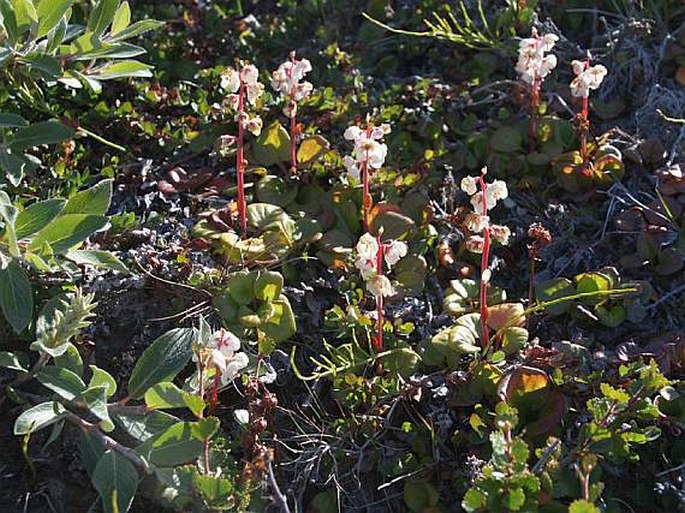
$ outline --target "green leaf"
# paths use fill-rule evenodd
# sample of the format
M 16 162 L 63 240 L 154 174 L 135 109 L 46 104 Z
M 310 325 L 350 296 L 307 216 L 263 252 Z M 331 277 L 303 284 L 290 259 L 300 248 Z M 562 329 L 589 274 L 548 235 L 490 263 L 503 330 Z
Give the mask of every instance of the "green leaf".
M 590 502 L 583 500 L 575 500 L 569 507 L 568 513 L 601 513 L 600 509 Z
M 91 479 L 102 500 L 104 513 L 124 513 L 129 510 L 138 486 L 139 476 L 133 464 L 115 451 L 110 449 L 102 455 L 93 471 Z
M 89 76 L 99 80 L 108 80 L 132 77 L 144 78 L 151 77 L 153 66 L 148 65 L 136 60 L 125 60 L 123 61 L 113 62 L 97 68 L 90 72 Z
M 141 398 L 150 387 L 163 381 L 170 381 L 182 370 L 192 357 L 192 344 L 195 337 L 195 330 L 191 328 L 179 328 L 167 332 L 152 343 L 141 356 L 133 369 L 129 383 L 129 394 L 135 398 Z
M 157 436 L 148 440 L 136 449 L 141 455 L 154 465 L 162 467 L 170 467 L 195 461 L 202 452 L 205 440 L 209 438 L 219 427 L 219 421 L 215 417 L 195 422 L 178 422 Z
M 105 448 L 101 440 L 92 432 L 83 432 L 79 441 L 79 450 L 81 458 L 81 462 L 86 469 L 87 472 L 91 477 L 98 462 L 105 451 Z
M 59 403 L 55 401 L 52 401 L 39 404 L 23 412 L 16 420 L 14 426 L 14 435 L 25 435 L 29 433 L 33 433 L 39 430 L 49 426 L 61 419 L 67 410 Z
M 233 301 L 239 305 L 246 305 L 252 302 L 255 298 L 254 289 L 255 289 L 254 285 L 257 277 L 257 272 L 240 271 L 230 275 L 226 283 L 225 290 Z
M 74 194 L 68 201 L 63 211 L 63 214 L 83 214 L 98 215 L 102 216 L 106 214 L 110 205 L 112 193 L 113 180 L 107 179 L 99 182 L 95 185 L 87 189 Z
M 130 436 L 139 441 L 143 442 L 157 435 L 179 422 L 178 418 L 163 411 L 155 410 L 144 414 L 132 413 L 119 413 L 113 412 L 113 417 L 116 423 L 127 432 Z
M 278 299 L 272 302 L 274 309 L 274 314 L 269 318 L 268 322 L 264 323 L 260 328 L 267 336 L 271 338 L 277 343 L 285 341 L 295 334 L 297 330 L 295 318 L 290 304 L 288 300 L 285 296 L 281 295 Z
M 117 385 L 116 381 L 112 375 L 106 371 L 94 365 L 89 365 L 92 375 L 87 388 L 100 387 L 104 385 L 106 397 L 109 398 L 115 394 L 117 389 Z
M 502 126 L 495 131 L 491 137 L 490 142 L 491 148 L 495 151 L 503 153 L 513 153 L 520 149 L 522 144 L 523 139 L 520 130 L 509 126 Z
M 119 2 L 119 0 L 100 0 L 96 5 L 91 14 L 88 20 L 87 27 L 88 31 L 93 33 L 98 36 L 102 35 L 113 20 L 116 13 Z
M 38 24 L 38 28 L 37 37 L 40 38 L 49 33 L 60 21 L 69 8 L 73 5 L 74 0 L 40 0 L 37 6 Z
M 62 214 L 51 223 L 35 235 L 28 248 L 39 253 L 46 243 L 50 246 L 54 254 L 61 254 L 66 253 L 69 249 L 85 240 L 92 234 L 106 225 L 108 221 L 107 217 L 98 215 L 78 214 Z
M 11 148 L 0 148 L 0 167 L 6 174 L 9 182 L 16 187 L 20 184 L 27 170 L 36 166 L 23 155 L 17 155 L 12 152 Z
M 32 22 L 37 23 L 38 19 L 38 15 L 32 0 L 12 0 L 12 5 L 15 13 L 17 24 L 20 28 L 28 27 Z
M 15 233 L 18 240 L 25 238 L 41 230 L 57 217 L 64 207 L 66 201 L 62 199 L 48 199 L 48 200 L 37 202 L 31 205 L 27 208 L 19 213 L 15 225 Z
M 30 362 L 27 354 L 22 352 L 20 353 L 15 353 L 3 351 L 0 354 L 0 367 L 8 368 L 8 369 L 26 372 L 30 371 Z
M 14 44 L 18 43 L 20 37 L 16 15 L 14 9 L 9 0 L 0 0 L 0 17 L 2 20 L 2 25 L 6 32 L 11 43 Z
M 124 273 L 129 274 L 129 270 L 118 258 L 108 251 L 94 250 L 69 250 L 63 255 L 68 259 L 79 265 L 88 265 Z
M 112 37 L 111 36 L 106 39 L 110 42 L 120 42 L 143 34 L 149 31 L 154 30 L 164 25 L 165 23 L 154 20 L 143 20 L 136 22 L 122 30 Z
M 503 498 L 503 503 L 506 508 L 512 511 L 519 511 L 523 506 L 526 500 L 526 496 L 522 488 L 513 488 L 506 493 Z
M 260 202 L 284 207 L 293 202 L 296 198 L 299 190 L 297 185 L 292 183 L 288 183 L 280 177 L 273 175 L 266 175 L 257 182 L 255 186 L 255 193 L 257 198 Z
M 287 130 L 283 127 L 279 121 L 275 121 L 264 129 L 258 138 L 254 142 L 252 150 L 254 163 L 265 167 L 284 162 L 289 161 L 290 157 L 290 137 Z
M 247 210 L 247 216 L 249 224 L 260 230 L 268 229 L 290 218 L 283 209 L 277 206 L 266 203 L 253 203 L 248 205 Z
M 56 366 L 67 369 L 81 377 L 83 374 L 83 362 L 80 353 L 74 344 L 68 341 L 62 353 L 54 357 L 54 362 Z
M 278 298 L 284 285 L 284 281 L 283 277 L 280 273 L 271 271 L 265 271 L 260 273 L 254 283 L 254 294 L 257 299 L 268 302 L 271 302 Z
M 111 28 L 110 34 L 115 35 L 123 30 L 130 25 L 131 17 L 131 13 L 129 3 L 125 0 L 118 8 L 114 16 Z
M 0 128 L 12 128 L 25 127 L 29 125 L 29 122 L 18 114 L 10 113 L 0 113 Z
M 44 386 L 57 394 L 65 400 L 71 400 L 83 393 L 86 389 L 86 385 L 77 374 L 68 369 L 55 366 L 46 366 L 36 375 L 36 379 Z
M 18 129 L 15 133 L 10 144 L 13 150 L 22 151 L 43 144 L 54 144 L 70 138 L 74 136 L 74 130 L 56 120 L 50 120 L 33 124 L 27 127 Z
M 73 400 L 81 402 L 88 408 L 89 412 L 101 420 L 100 426 L 104 431 L 109 432 L 114 429 L 114 425 L 109 415 L 109 411 L 107 405 L 107 393 L 109 386 L 106 384 L 88 388 Z
M 31 286 L 27 276 L 24 271 L 16 261 L 12 260 L 5 269 L 0 269 L 0 306 L 5 317 L 16 333 L 19 333 L 27 327 L 33 315 L 33 296 Z
M 197 418 L 201 415 L 205 407 L 205 403 L 199 396 L 180 389 L 174 384 L 170 382 L 162 382 L 151 387 L 145 394 L 144 399 L 147 406 L 151 409 L 165 409 L 182 408 L 187 407 Z
M 8 246 L 9 251 L 12 256 L 19 257 L 19 252 L 15 232 L 15 225 L 19 210 L 8 202 L 6 203 L 0 203 L 0 220 L 2 220 L 4 224 L 4 238 Z
M 328 141 L 323 137 L 317 134 L 316 136 L 308 137 L 302 140 L 297 151 L 297 161 L 301 167 L 305 167 L 309 166 L 315 162 L 328 149 L 329 145 Z

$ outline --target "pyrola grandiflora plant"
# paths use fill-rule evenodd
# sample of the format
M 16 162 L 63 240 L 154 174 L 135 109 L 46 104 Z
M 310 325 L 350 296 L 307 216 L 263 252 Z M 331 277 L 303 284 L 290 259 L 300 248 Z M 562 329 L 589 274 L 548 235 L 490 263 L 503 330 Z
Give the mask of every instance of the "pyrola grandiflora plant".
M 487 288 L 491 275 L 489 267 L 489 258 L 492 238 L 503 245 L 509 244 L 510 230 L 506 226 L 491 224 L 488 211 L 494 208 L 499 200 L 508 198 L 507 184 L 499 179 L 487 184 L 485 177 L 488 168 L 484 167 L 478 177 L 469 176 L 464 177 L 461 182 L 461 189 L 471 197 L 472 212 L 467 215 L 466 225 L 471 234 L 466 240 L 466 249 L 472 252 L 481 254 L 480 309 L 480 319 L 482 331 L 481 347 L 486 348 L 489 344 L 488 311 L 487 298 Z
M 238 128 L 237 153 L 236 164 L 238 195 L 237 199 L 239 220 L 242 233 L 246 234 L 247 220 L 246 211 L 247 207 L 244 176 L 245 168 L 247 163 L 244 154 L 244 135 L 245 129 L 257 137 L 262 131 L 262 120 L 258 115 L 250 114 L 249 107 L 256 108 L 264 90 L 264 86 L 258 81 L 259 71 L 254 65 L 248 64 L 242 66 L 238 71 L 231 67 L 227 68 L 221 75 L 221 87 L 229 93 L 225 101 L 224 105 L 234 112 Z
M 306 74 L 312 70 L 310 62 L 306 59 L 296 59 L 296 55 L 294 51 L 290 53 L 289 60 L 281 64 L 272 74 L 271 86 L 275 91 L 279 92 L 286 102 L 282 112 L 290 119 L 291 168 L 292 173 L 297 171 L 297 141 L 299 133 L 297 126 L 296 117 L 298 109 L 298 103 L 309 96 L 314 88 L 311 83 L 303 80 Z
M 358 181 L 361 177 L 363 188 L 363 208 L 364 230 L 369 231 L 369 213 L 373 202 L 370 193 L 370 179 L 372 170 L 377 170 L 384 164 L 388 149 L 382 141 L 385 135 L 391 132 L 390 124 L 383 124 L 376 127 L 367 120 L 366 129 L 355 126 L 348 127 L 344 134 L 345 139 L 353 141 L 354 145 L 352 155 L 344 156 L 343 163 L 347 170 L 349 176 Z
M 595 90 L 599 88 L 607 73 L 606 67 L 599 65 L 590 66 L 590 60 L 581 61 L 575 59 L 572 63 L 572 68 L 576 76 L 573 80 L 570 85 L 571 92 L 574 97 L 582 98 L 582 104 L 581 111 L 577 117 L 581 141 L 581 154 L 584 159 L 588 157 L 587 144 L 587 137 L 590 130 L 589 113 L 589 94 L 590 90 Z
M 407 254 L 407 245 L 401 241 L 391 241 L 385 242 L 381 241 L 382 229 L 375 238 L 370 232 L 361 236 L 356 246 L 356 255 L 355 264 L 366 284 L 368 290 L 375 297 L 377 312 L 377 334 L 374 340 L 374 345 L 377 351 L 381 351 L 383 347 L 383 336 L 382 329 L 384 320 L 383 313 L 383 298 L 394 295 L 395 291 L 389 279 L 385 274 L 384 261 L 387 265 L 388 271 L 403 257 Z

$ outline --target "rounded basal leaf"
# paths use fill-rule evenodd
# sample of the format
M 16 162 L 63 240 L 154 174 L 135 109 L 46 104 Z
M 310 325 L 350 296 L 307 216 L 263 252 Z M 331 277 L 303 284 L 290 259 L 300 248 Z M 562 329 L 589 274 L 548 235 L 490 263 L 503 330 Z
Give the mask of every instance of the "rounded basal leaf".
M 672 275 L 682 270 L 683 266 L 683 255 L 678 250 L 670 247 L 664 249 L 658 254 L 657 263 L 654 269 L 656 273 L 662 276 L 667 276 Z
M 405 238 L 411 234 L 416 229 L 416 225 L 412 219 L 397 212 L 387 210 L 379 213 L 371 220 L 370 233 L 377 234 L 379 229 L 383 227 L 383 240 L 396 240 Z
M 521 149 L 523 140 L 521 132 L 515 128 L 507 126 L 504 126 L 497 129 L 490 138 L 490 146 L 494 151 L 504 153 L 513 153 Z
M 254 282 L 254 294 L 257 299 L 264 301 L 271 302 L 280 296 L 284 283 L 283 276 L 279 273 L 271 271 L 262 271 L 258 276 Z
M 259 314 L 250 308 L 246 306 L 240 306 L 237 312 L 237 320 L 240 324 L 249 328 L 259 327 L 263 321 Z
M 410 294 L 417 295 L 423 290 L 428 271 L 428 267 L 426 261 L 422 256 L 408 255 L 399 260 L 393 269 L 395 277 L 403 290 Z
M 309 137 L 305 137 L 300 144 L 297 151 L 297 159 L 298 165 L 305 168 L 308 167 L 321 157 L 324 152 L 329 148 L 329 143 L 325 138 L 319 135 Z
M 180 328 L 171 330 L 160 337 L 149 346 L 140 357 L 133 370 L 129 382 L 129 395 L 135 398 L 141 398 L 150 387 L 159 382 L 172 380 L 185 366 L 190 360 L 192 356 L 192 344 L 195 337 L 195 330 L 190 328 Z
M 566 412 L 566 400 L 562 393 L 554 386 L 546 372 L 534 367 L 520 366 L 504 374 L 497 386 L 497 392 L 500 398 L 518 410 L 521 421 L 526 427 L 526 433 L 532 436 L 548 433 L 558 425 Z
M 297 330 L 295 317 L 288 299 L 282 295 L 273 302 L 274 312 L 267 322 L 263 324 L 260 328 L 265 334 L 277 343 L 285 341 L 295 334 Z
M 253 301 L 255 297 L 255 285 L 257 278 L 257 272 L 240 271 L 230 275 L 224 289 L 230 296 L 233 301 L 239 305 L 246 305 Z
M 290 136 L 287 130 L 283 127 L 279 121 L 275 121 L 263 129 L 260 135 L 254 142 L 252 146 L 252 157 L 251 162 L 257 165 L 268 167 L 275 164 L 290 161 Z
M 419 192 L 413 191 L 406 194 L 401 204 L 402 212 L 403 214 L 413 220 L 417 226 L 422 224 L 428 220 L 430 213 L 430 201 L 429 197 Z
M 565 278 L 558 278 L 537 283 L 535 287 L 536 300 L 541 303 L 570 296 L 575 294 L 576 290 L 571 281 Z M 545 312 L 551 315 L 560 315 L 568 311 L 572 307 L 572 302 L 568 301 L 545 307 Z
M 220 234 L 214 245 L 215 251 L 229 264 L 243 264 L 246 262 L 253 262 L 265 259 L 268 255 L 264 241 L 262 237 L 254 237 L 247 239 L 242 239 L 233 232 Z
M 274 175 L 267 175 L 258 181 L 255 186 L 255 192 L 257 199 L 261 202 L 278 206 L 283 207 L 293 202 L 297 196 L 299 187 L 295 184 L 288 184 L 281 178 Z
M 410 377 L 415 372 L 419 362 L 421 359 L 418 354 L 408 347 L 394 351 L 383 360 L 385 360 L 384 367 L 390 372 L 395 373 L 405 378 Z
M 503 351 L 508 355 L 516 353 L 522 349 L 528 341 L 529 337 L 529 332 L 524 328 L 515 326 L 504 329 L 501 334 L 501 346 Z
M 597 305 L 593 312 L 605 326 L 612 327 L 616 327 L 623 323 L 626 320 L 627 316 L 626 308 L 622 305 L 618 305 L 607 307 Z
M 216 292 L 213 297 L 212 303 L 221 317 L 226 323 L 231 324 L 235 322 L 239 305 L 231 299 L 230 295 L 225 290 Z
M 437 505 L 440 496 L 436 488 L 429 481 L 409 481 L 405 483 L 403 492 L 404 502 L 411 512 L 418 513 L 424 512 L 433 506 Z
M 269 229 L 272 225 L 276 225 L 289 217 L 281 207 L 265 203 L 253 203 L 247 206 L 247 216 L 249 224 L 259 230 Z
M 575 277 L 576 289 L 577 293 L 590 293 L 610 290 L 612 287 L 612 282 L 611 278 L 601 273 L 581 273 Z M 595 298 L 590 297 L 581 299 L 582 302 L 586 304 L 597 304 L 606 299 L 601 297 Z
M 499 330 L 505 327 L 522 326 L 525 324 L 524 306 L 520 303 L 502 303 L 488 307 L 488 315 L 487 320 L 489 327 L 495 330 Z

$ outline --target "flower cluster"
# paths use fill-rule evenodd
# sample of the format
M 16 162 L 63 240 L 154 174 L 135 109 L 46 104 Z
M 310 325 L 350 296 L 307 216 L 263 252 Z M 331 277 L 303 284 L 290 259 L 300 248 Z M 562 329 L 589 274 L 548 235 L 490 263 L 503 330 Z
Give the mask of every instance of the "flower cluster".
M 359 240 L 356 247 L 356 254 L 355 265 L 366 282 L 368 290 L 376 297 L 385 297 L 393 295 L 395 292 L 390 281 L 383 273 L 382 264 L 384 260 L 390 270 L 393 266 L 403 257 L 407 254 L 407 246 L 404 242 L 398 241 L 391 241 L 387 243 L 381 243 L 376 237 L 366 232 Z
M 283 110 L 285 116 L 291 118 L 296 117 L 298 102 L 308 97 L 313 89 L 313 85 L 309 82 L 303 80 L 306 74 L 313 69 L 308 59 L 297 60 L 293 51 L 289 60 L 281 64 L 272 74 L 271 84 L 272 88 L 288 100 L 286 105 Z
M 240 371 L 248 365 L 248 356 L 243 352 L 238 352 L 240 348 L 240 341 L 234 334 L 229 331 L 221 329 L 213 334 L 207 346 L 200 349 L 193 357 L 193 361 L 201 361 L 204 367 L 211 368 L 215 368 L 219 374 L 222 387 L 231 382 L 239 375 Z
M 467 214 L 465 224 L 468 230 L 474 234 L 480 234 L 486 229 L 493 239 L 504 245 L 508 244 L 511 233 L 508 227 L 499 225 L 491 224 L 487 212 L 495 207 L 498 201 L 509 197 L 506 183 L 500 180 L 495 180 L 487 185 L 482 180 L 482 175 L 486 175 L 487 169 L 483 168 L 481 177 L 465 176 L 461 182 L 461 189 L 471 197 L 470 201 L 474 211 Z M 480 235 L 470 235 L 466 240 L 466 248 L 470 251 L 479 254 L 483 252 L 484 238 Z M 481 190 L 477 189 L 481 184 Z
M 572 63 L 572 68 L 576 76 L 573 80 L 570 85 L 571 92 L 574 97 L 584 98 L 589 96 L 590 90 L 595 90 L 599 88 L 603 80 L 607 74 L 607 69 L 602 65 L 589 66 L 589 61 L 584 61 L 574 60 Z
M 370 168 L 375 169 L 379 169 L 383 164 L 387 155 L 387 145 L 382 142 L 383 137 L 391 131 L 390 125 L 385 124 L 375 127 L 369 124 L 366 129 L 355 126 L 348 127 L 344 133 L 344 138 L 354 142 L 354 147 L 352 155 L 344 156 L 343 163 L 349 175 L 356 180 L 360 180 L 360 173 Z
M 553 54 L 547 54 L 552 50 L 559 38 L 553 34 L 547 34 L 541 37 L 533 27 L 532 33 L 532 37 L 522 39 L 519 45 L 518 59 L 516 70 L 522 80 L 529 84 L 538 84 L 542 82 L 557 65 L 557 57 Z
M 236 121 L 242 121 L 243 127 L 257 137 L 262 131 L 262 120 L 258 115 L 251 116 L 246 113 L 242 100 L 246 97 L 247 101 L 251 106 L 256 107 L 259 100 L 264 92 L 264 85 L 258 81 L 258 77 L 259 73 L 257 67 L 253 65 L 245 65 L 238 71 L 231 67 L 227 68 L 221 75 L 221 87 L 230 94 L 226 98 L 226 105 L 236 112 Z

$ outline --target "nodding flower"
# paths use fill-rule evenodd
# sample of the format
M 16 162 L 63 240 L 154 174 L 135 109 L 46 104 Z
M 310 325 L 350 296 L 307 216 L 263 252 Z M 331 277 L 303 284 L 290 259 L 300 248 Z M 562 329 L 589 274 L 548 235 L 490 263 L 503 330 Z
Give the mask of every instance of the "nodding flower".
M 516 70 L 522 80 L 529 84 L 541 83 L 557 65 L 557 57 L 553 54 L 547 54 L 552 50 L 559 38 L 553 34 L 547 34 L 541 37 L 533 27 L 532 33 L 532 37 L 522 39 L 519 44 L 518 61 L 516 66 Z
M 599 65 L 590 66 L 588 61 L 573 60 L 572 63 L 572 68 L 576 76 L 572 81 L 570 85 L 571 92 L 573 96 L 581 98 L 589 96 L 590 90 L 595 90 L 599 88 L 608 72 L 606 67 Z
M 297 104 L 310 95 L 313 89 L 313 85 L 309 82 L 303 80 L 306 74 L 310 72 L 312 68 L 310 61 L 306 59 L 295 59 L 295 52 L 292 52 L 289 59 L 280 65 L 272 74 L 271 85 L 273 89 L 281 94 L 287 101 L 283 111 L 286 116 L 290 118 L 295 117 L 297 113 Z

